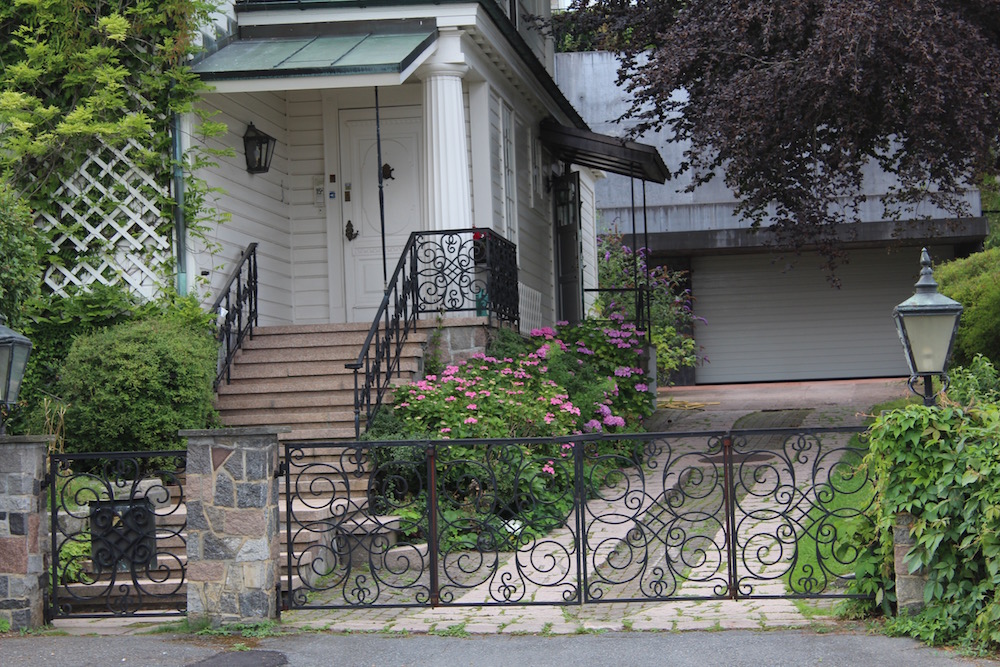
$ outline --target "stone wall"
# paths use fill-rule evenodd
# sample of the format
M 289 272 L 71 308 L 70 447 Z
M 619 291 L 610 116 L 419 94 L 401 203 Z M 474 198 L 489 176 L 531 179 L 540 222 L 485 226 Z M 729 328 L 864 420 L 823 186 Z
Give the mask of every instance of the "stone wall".
M 180 432 L 188 441 L 187 486 L 187 582 L 188 619 L 193 624 L 207 623 L 213 627 L 236 623 L 254 623 L 278 617 L 279 551 L 278 481 L 275 475 L 278 462 L 278 434 L 289 428 L 238 428 Z
M 46 569 L 44 553 L 47 549 L 45 524 L 42 520 L 44 508 L 42 485 L 48 444 L 53 438 L 46 436 L 0 437 L 0 619 L 13 630 L 27 629 L 44 625 L 43 597 Z

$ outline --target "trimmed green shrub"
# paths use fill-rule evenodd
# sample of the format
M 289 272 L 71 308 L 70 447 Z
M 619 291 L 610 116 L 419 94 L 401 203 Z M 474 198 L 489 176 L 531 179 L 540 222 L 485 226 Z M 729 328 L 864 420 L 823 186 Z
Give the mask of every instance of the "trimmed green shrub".
M 976 354 L 983 354 L 995 364 L 1000 364 L 1000 329 L 997 325 L 1000 320 L 1000 246 L 943 264 L 935 269 L 935 277 L 939 284 L 940 292 L 962 303 L 964 309 L 954 346 L 953 359 L 956 364 L 967 365 L 971 363 Z
M 0 178 L 0 259 L 0 315 L 4 315 L 8 320 L 7 326 L 17 329 L 22 325 L 24 304 L 38 293 L 42 271 L 40 264 L 40 238 L 33 224 L 30 210 L 15 194 L 7 182 Z
M 66 416 L 66 450 L 71 452 L 163 450 L 183 447 L 176 431 L 187 428 L 207 428 L 215 422 L 212 387 L 217 356 L 216 343 L 207 329 L 184 324 L 171 317 L 159 316 L 121 324 L 78 337 L 73 343 L 66 360 L 58 386 L 60 396 L 68 405 Z

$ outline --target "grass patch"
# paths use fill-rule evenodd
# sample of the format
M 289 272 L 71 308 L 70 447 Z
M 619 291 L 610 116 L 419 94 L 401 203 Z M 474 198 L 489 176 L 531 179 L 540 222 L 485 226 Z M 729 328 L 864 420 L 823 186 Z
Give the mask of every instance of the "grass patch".
M 466 630 L 466 622 L 451 625 L 441 630 L 435 628 L 428 633 L 435 636 L 452 637 L 467 638 L 472 635 Z

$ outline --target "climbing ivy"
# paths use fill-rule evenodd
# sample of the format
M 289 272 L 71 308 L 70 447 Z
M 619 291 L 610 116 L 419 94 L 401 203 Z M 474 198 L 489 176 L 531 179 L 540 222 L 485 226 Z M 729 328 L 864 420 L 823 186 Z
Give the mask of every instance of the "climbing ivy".
M 921 567 L 927 576 L 924 610 L 912 617 L 904 617 L 890 623 L 890 629 L 934 643 L 961 643 L 971 648 L 996 649 L 1000 644 L 1000 447 L 1000 406 L 990 402 L 967 407 L 951 404 L 940 407 L 913 405 L 881 414 L 870 428 L 870 452 L 866 459 L 876 490 L 873 518 L 876 532 L 858 566 L 858 591 L 875 593 L 879 602 L 891 601 L 893 562 L 893 519 L 900 512 L 912 513 L 914 546 L 905 556 L 904 563 L 912 572 Z
M 175 165 L 183 168 L 189 233 L 203 237 L 208 224 L 218 219 L 210 207 L 211 191 L 195 173 L 211 161 L 211 152 L 194 149 L 175 163 L 171 148 L 171 114 L 192 113 L 203 85 L 187 64 L 198 48 L 198 28 L 209 26 L 214 4 L 205 0 L 13 0 L 0 4 L 0 176 L 39 216 L 44 211 L 51 248 L 47 261 L 55 264 L 81 261 L 81 257 L 108 250 L 69 243 L 78 220 L 64 214 L 66 207 L 97 207 L 85 215 L 107 216 L 118 207 L 134 205 L 123 180 L 152 181 L 160 217 L 154 224 L 159 235 L 169 239 L 172 224 L 170 186 Z M 103 197 L 85 202 L 58 199 L 56 192 L 83 169 L 88 156 L 102 155 L 102 149 L 127 147 L 135 171 L 100 184 Z M 196 130 L 207 137 L 222 133 L 225 127 L 204 118 Z

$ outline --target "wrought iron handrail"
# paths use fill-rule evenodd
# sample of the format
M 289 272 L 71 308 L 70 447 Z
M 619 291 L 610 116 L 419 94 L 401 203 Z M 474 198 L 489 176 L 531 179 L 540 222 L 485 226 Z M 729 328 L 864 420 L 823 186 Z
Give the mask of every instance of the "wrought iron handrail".
M 212 306 L 210 312 L 217 313 L 222 319 L 218 326 L 217 339 L 220 343 L 219 361 L 214 388 L 218 388 L 224 377 L 227 385 L 230 381 L 231 365 L 236 353 L 242 345 L 245 338 L 253 336 L 253 328 L 257 325 L 258 305 L 258 281 L 256 251 L 258 244 L 254 241 L 242 252 L 239 263 L 234 269 Z
M 360 437 L 362 409 L 369 421 L 383 401 L 394 373 L 399 374 L 401 354 L 409 334 L 421 314 L 470 313 L 487 317 L 491 327 L 494 320 L 519 326 L 519 309 L 516 246 L 490 230 L 462 229 L 411 233 L 393 273 L 356 361 L 345 365 L 347 369 L 354 371 L 354 400 L 355 434 Z

